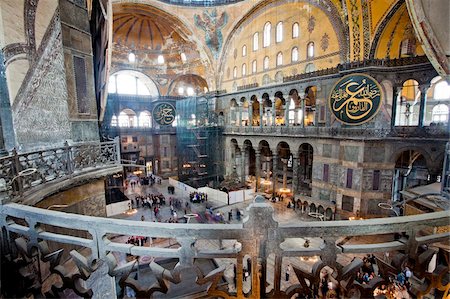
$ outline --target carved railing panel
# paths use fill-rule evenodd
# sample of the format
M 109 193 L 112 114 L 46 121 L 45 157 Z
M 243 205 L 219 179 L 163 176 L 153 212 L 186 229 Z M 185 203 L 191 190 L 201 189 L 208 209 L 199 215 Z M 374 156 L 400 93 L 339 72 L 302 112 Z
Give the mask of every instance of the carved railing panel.
M 63 284 L 52 288 L 52 295 L 60 294 L 67 288 L 79 295 L 89 297 L 100 291 L 92 276 L 105 280 L 102 284 L 105 289 L 108 277 L 116 277 L 121 288 L 130 287 L 140 298 L 164 294 L 170 297 L 171 288 L 179 284 L 197 284 L 203 286 L 206 295 L 227 298 L 247 296 L 253 298 L 269 297 L 278 298 L 289 298 L 295 294 L 312 296 L 319 294 L 320 279 L 327 274 L 344 295 L 356 294 L 365 299 L 379 285 L 388 283 L 388 274 L 400 271 L 402 263 L 406 260 L 415 265 L 414 274 L 425 281 L 413 292 L 424 295 L 434 287 L 448 294 L 449 286 L 444 277 L 449 270 L 448 263 L 440 263 L 432 274 L 422 270 L 435 252 L 421 250 L 422 245 L 440 242 L 450 237 L 450 233 L 430 234 L 434 227 L 448 225 L 450 217 L 446 211 L 412 216 L 351 221 L 303 222 L 282 225 L 273 219 L 274 210 L 270 205 L 258 200 L 249 207 L 247 216 L 242 224 L 170 224 L 100 218 L 50 211 L 17 204 L 8 204 L 1 206 L 0 223 L 4 232 L 3 243 L 12 244 L 10 255 L 20 256 L 20 268 L 33 264 L 32 258 L 40 258 L 42 262 L 49 263 L 51 273 L 59 277 Z M 354 280 L 362 262 L 358 257 L 348 263 L 342 262 L 344 256 L 390 251 L 395 252 L 400 250 L 406 254 L 395 255 L 390 263 L 377 262 L 383 277 L 372 280 L 370 284 L 361 285 Z M 140 236 L 170 240 L 170 246 L 140 246 L 126 244 L 116 236 Z M 70 272 L 63 260 L 61 251 L 48 249 L 50 242 L 72 245 L 82 249 L 70 251 L 70 258 L 79 270 Z M 145 261 L 155 283 L 146 283 L 138 275 L 138 266 Z M 197 264 L 200 259 L 217 261 L 217 266 L 205 272 Z M 286 281 L 284 275 L 288 261 L 297 261 L 301 264 L 292 265 L 291 279 Z M 66 229 L 85 231 L 92 237 L 75 237 L 67 233 Z M 348 237 L 373 236 L 357 244 L 344 242 Z M 41 292 L 39 281 L 28 286 L 34 292 Z M 161 262 L 172 258 L 176 263 L 174 267 L 167 267 Z M 183 270 L 194 274 L 194 278 L 183 279 Z M 250 278 L 244 279 L 245 269 L 251 268 Z M 46 229 L 51 226 L 62 227 L 60 231 Z M 236 277 L 233 271 L 231 262 L 236 264 Z M 127 260 L 117 259 L 119 255 L 128 256 Z M 20 219 L 26 220 L 28 225 L 24 226 Z M 307 268 L 299 266 L 309 263 Z M 394 234 L 401 236 L 395 239 Z M 101 276 L 97 271 L 103 271 Z
M 24 153 L 18 153 L 14 150 L 10 156 L 0 158 L 0 193 L 5 192 L 11 198 L 17 197 L 37 186 L 42 186 L 49 182 L 63 180 L 70 177 L 75 173 L 90 171 L 93 168 L 99 169 L 120 164 L 120 148 L 118 140 L 111 142 L 103 142 L 68 145 L 67 143 L 62 147 Z

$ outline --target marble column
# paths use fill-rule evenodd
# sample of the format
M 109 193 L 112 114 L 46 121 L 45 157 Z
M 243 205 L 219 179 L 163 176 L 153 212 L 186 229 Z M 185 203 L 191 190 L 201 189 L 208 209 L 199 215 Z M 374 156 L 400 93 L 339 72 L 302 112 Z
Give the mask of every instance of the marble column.
M 278 154 L 277 156 L 276 154 L 272 156 L 272 182 L 273 194 L 277 193 L 276 192 L 277 184 L 277 172 L 278 158 Z
M 293 165 L 292 163 L 293 171 L 292 188 L 293 189 L 292 192 L 294 195 L 294 197 L 296 193 L 297 195 L 298 189 L 298 176 L 299 172 L 298 163 L 298 158 L 294 157 L 293 158 Z
M 287 160 L 285 163 L 283 160 L 283 188 L 287 188 Z
M 273 98 L 272 101 L 272 126 L 275 126 L 276 124 L 276 111 L 275 98 Z
M 397 87 L 393 87 L 393 94 L 392 107 L 391 124 L 391 128 L 395 127 L 395 123 L 397 111 L 398 98 L 401 88 Z M 400 111 L 399 112 L 400 114 Z
M 238 107 L 239 110 L 238 115 L 238 126 L 242 126 L 242 111 L 243 107 L 244 106 L 240 105 Z
M 248 124 L 249 126 L 253 126 L 253 108 L 252 101 L 249 102 L 248 113 Z
M 285 116 L 285 126 L 288 127 L 289 125 L 289 107 L 288 103 L 286 103 L 285 108 L 284 114 Z
M 427 95 L 427 91 L 429 87 L 429 85 L 427 84 L 419 86 L 419 89 L 421 93 L 420 96 L 420 106 L 418 123 L 418 127 L 421 128 L 424 126 L 424 122 L 426 106 Z
M 255 182 L 256 187 L 256 191 L 258 191 L 260 186 L 261 168 L 261 159 L 260 152 L 259 150 L 255 150 L 255 168 L 256 184 Z
M 247 149 L 246 151 L 246 147 L 243 147 L 241 150 L 240 160 L 241 166 L 240 164 L 241 172 L 241 182 L 244 183 L 246 182 L 245 177 L 246 169 L 245 156 Z
M 305 98 L 302 98 L 301 102 L 302 108 L 301 106 L 302 111 L 301 128 L 304 128 L 305 126 L 305 122 L 306 112 L 305 105 L 306 103 Z

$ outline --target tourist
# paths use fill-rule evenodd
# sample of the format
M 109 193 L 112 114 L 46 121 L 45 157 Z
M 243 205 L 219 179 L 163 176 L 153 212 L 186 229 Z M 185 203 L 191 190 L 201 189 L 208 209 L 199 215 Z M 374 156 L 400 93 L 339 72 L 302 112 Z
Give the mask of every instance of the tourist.
M 291 268 L 290 264 L 288 264 L 286 268 L 285 275 L 285 280 L 288 281 L 289 281 Z

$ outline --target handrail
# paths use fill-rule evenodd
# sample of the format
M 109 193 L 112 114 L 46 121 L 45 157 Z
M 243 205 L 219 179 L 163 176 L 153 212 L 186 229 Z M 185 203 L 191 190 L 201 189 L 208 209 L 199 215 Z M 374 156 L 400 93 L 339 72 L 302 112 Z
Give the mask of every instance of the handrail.
M 76 174 L 78 174 L 95 169 L 100 169 L 120 165 L 120 151 L 119 138 L 113 141 L 101 142 L 87 142 L 70 145 L 66 141 L 64 146 L 48 148 L 23 153 L 19 153 L 15 150 L 8 156 L 0 158 L 0 192 L 3 198 L 13 199 L 21 196 L 26 192 L 50 182 L 64 180 L 72 177 Z

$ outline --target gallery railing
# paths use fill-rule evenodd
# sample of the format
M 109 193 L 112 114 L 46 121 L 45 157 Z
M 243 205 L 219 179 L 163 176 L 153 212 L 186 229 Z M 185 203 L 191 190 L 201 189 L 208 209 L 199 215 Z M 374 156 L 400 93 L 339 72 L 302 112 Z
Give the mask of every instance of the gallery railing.
M 384 128 L 352 128 L 322 127 L 315 127 L 311 126 L 307 127 L 295 126 L 265 126 L 261 127 L 257 126 L 231 126 L 229 125 L 225 127 L 224 134 L 260 134 L 264 135 L 271 134 L 277 136 L 281 135 L 286 136 L 293 135 L 291 136 L 332 137 L 367 138 L 405 137 L 413 137 L 428 138 L 433 137 L 444 138 L 448 138 L 450 134 L 447 126 L 432 126 L 420 128 L 418 127 L 406 127 Z
M 118 137 L 116 140 L 108 142 L 102 142 L 82 143 L 70 145 L 66 142 L 64 146 L 36 151 L 23 153 L 18 153 L 14 149 L 11 155 L 0 158 L 0 193 L 6 194 L 10 199 L 20 196 L 35 187 L 45 185 L 46 183 L 60 181 L 78 175 L 82 173 L 118 165 L 120 164 L 120 147 Z
M 341 293 L 350 297 L 359 293 L 359 298 L 372 298 L 374 289 L 383 284 L 389 284 L 388 277 L 399 273 L 407 262 L 418 279 L 412 291 L 419 297 L 434 289 L 441 294 L 448 293 L 450 284 L 444 280 L 450 268 L 440 256 L 435 270 L 427 268 L 434 254 L 442 254 L 437 243 L 448 241 L 449 236 L 448 227 L 450 217 L 447 211 L 410 216 L 350 221 L 322 221 L 287 223 L 277 222 L 274 218 L 274 209 L 261 197 L 257 197 L 247 210 L 243 222 L 238 224 L 177 224 L 100 218 L 45 210 L 13 203 L 0 206 L 3 247 L 11 258 L 11 269 L 15 269 L 29 280 L 27 286 L 36 296 L 43 292 L 41 278 L 45 274 L 30 276 L 29 269 L 39 263 L 41 272 L 45 269 L 57 277 L 51 289 L 47 289 L 47 296 L 67 296 L 68 288 L 83 297 L 100 296 L 107 298 L 116 298 L 115 277 L 122 289 L 133 289 L 138 298 L 166 295 L 170 299 L 172 287 L 177 284 L 188 286 L 196 285 L 204 287 L 203 294 L 210 297 L 239 298 L 249 297 L 254 298 L 290 298 L 295 294 L 302 298 L 307 295 L 313 299 L 320 291 L 319 284 L 324 275 L 329 275 Z M 354 280 L 363 262 L 358 256 L 351 261 L 350 257 L 374 252 L 387 258 L 377 259 L 380 276 L 365 285 Z M 155 243 L 149 247 L 123 243 L 130 236 L 152 237 Z M 284 272 L 288 264 L 292 264 L 293 270 L 289 281 L 284 280 Z M 214 261 L 212 269 L 205 271 L 198 261 Z M 155 240 L 169 240 L 169 247 L 157 246 Z M 69 256 L 60 248 L 68 245 L 73 246 Z M 244 269 L 250 266 L 250 278 L 244 280 Z M 172 267 L 165 266 L 163 261 L 169 259 L 174 260 Z M 338 262 L 345 255 L 347 263 Z M 181 273 L 194 273 L 192 278 Z M 65 262 L 67 255 L 73 263 Z M 390 257 L 380 253 L 391 252 Z M 353 237 L 359 241 L 349 242 Z M 234 276 L 232 264 L 236 265 Z M 146 278 L 141 272 L 146 269 Z M 119 236 L 125 236 L 121 242 Z

